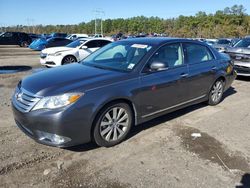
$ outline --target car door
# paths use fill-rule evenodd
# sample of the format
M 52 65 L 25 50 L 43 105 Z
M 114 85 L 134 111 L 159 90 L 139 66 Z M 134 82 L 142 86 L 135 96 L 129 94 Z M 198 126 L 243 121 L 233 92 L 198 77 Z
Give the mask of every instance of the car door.
M 88 56 L 90 54 L 95 51 L 99 48 L 98 46 L 98 42 L 96 40 L 93 40 L 86 42 L 84 45 L 79 48 L 79 59 L 81 60 Z
M 187 83 L 190 90 L 188 95 L 188 99 L 192 99 L 201 97 L 207 94 L 210 87 L 215 79 L 216 73 L 217 68 L 215 59 L 212 53 L 208 47 L 204 45 L 195 43 L 183 43 L 185 57 L 185 61 L 186 61 L 189 67 L 188 83 Z
M 46 48 L 53 47 L 55 47 L 57 44 L 57 39 L 55 38 L 51 38 L 50 40 L 49 38 L 47 45 L 46 43 Z
M 98 45 L 100 48 L 110 43 L 111 43 L 111 41 L 105 40 L 96 40 L 98 41 Z
M 65 46 L 73 41 L 71 40 L 62 38 L 61 41 L 61 46 Z
M 186 93 L 188 92 L 188 88 L 186 86 L 186 77 L 188 74 L 188 66 L 184 63 L 182 46 L 179 42 L 174 44 L 169 44 L 162 47 L 153 55 L 144 69 L 143 74 L 140 79 L 141 80 L 142 90 L 138 96 L 140 101 L 140 108 L 142 113 L 141 115 L 145 118 L 158 113 L 163 112 L 174 107 L 179 105 L 185 101 L 186 101 Z M 154 72 L 149 69 L 151 63 L 156 61 L 165 63 L 167 69 Z
M 1 34 L 0 40 L 0 44 L 5 45 L 15 45 L 15 43 L 13 33 L 9 32 L 4 33 L 2 36 Z
M 65 44 L 65 40 L 62 38 L 56 38 L 54 42 L 53 48 L 54 47 L 64 46 Z

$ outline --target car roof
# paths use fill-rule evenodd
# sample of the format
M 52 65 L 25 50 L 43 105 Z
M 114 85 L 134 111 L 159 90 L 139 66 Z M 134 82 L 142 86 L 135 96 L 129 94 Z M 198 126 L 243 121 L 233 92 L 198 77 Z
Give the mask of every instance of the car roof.
M 112 41 L 110 39 L 104 38 L 94 38 L 89 37 L 85 38 L 78 38 L 77 40 L 91 41 L 92 40 L 101 40 Z
M 142 43 L 150 45 L 159 45 L 169 42 L 189 42 L 201 44 L 205 45 L 204 44 L 206 43 L 198 41 L 189 39 L 179 38 L 162 37 L 145 37 L 143 38 L 134 38 L 121 40 L 121 42 L 123 42 L 127 41 L 133 43 Z

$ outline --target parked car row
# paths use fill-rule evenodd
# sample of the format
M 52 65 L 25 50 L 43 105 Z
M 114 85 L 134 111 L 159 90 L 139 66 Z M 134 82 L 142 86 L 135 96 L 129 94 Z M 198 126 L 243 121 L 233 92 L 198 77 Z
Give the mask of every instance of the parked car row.
M 33 50 L 40 51 L 46 48 L 61 46 L 64 46 L 72 42 L 72 40 L 64 38 L 52 37 L 47 39 L 45 38 L 41 38 L 32 42 L 29 46 L 29 48 Z
M 86 34 L 73 34 L 67 35 L 67 33 L 52 33 L 48 35 L 49 34 L 36 34 L 32 33 L 16 32 L 4 32 L 0 34 L 0 45 L 18 45 L 22 47 L 26 47 L 30 45 L 33 47 L 31 49 L 39 50 L 44 48 L 38 47 L 37 48 L 36 44 L 41 42 L 43 44 L 47 42 L 44 42 L 44 41 L 50 38 L 65 38 L 71 40 L 75 40 L 79 38 L 86 38 L 89 36 Z M 39 40 L 39 42 L 36 41 Z

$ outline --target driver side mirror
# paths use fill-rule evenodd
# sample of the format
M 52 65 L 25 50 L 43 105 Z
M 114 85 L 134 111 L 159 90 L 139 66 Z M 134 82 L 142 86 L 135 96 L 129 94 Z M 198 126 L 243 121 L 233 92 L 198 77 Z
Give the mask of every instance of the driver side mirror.
M 150 66 L 150 70 L 154 72 L 157 71 L 161 71 L 169 69 L 168 68 L 165 63 L 157 61 L 155 61 L 151 63 Z

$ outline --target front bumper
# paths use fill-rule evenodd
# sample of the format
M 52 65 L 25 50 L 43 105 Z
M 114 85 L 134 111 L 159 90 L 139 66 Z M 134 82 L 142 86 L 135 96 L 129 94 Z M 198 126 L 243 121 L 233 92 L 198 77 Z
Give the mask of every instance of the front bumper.
M 46 66 L 53 67 L 60 66 L 62 61 L 62 57 L 58 56 L 52 56 L 54 57 L 50 56 L 48 56 L 44 58 L 40 58 L 40 61 L 41 65 Z
M 41 110 L 26 112 L 20 112 L 15 106 L 14 102 L 12 102 L 12 107 L 15 121 L 18 127 L 27 135 L 36 141 L 43 144 L 52 146 L 61 147 L 68 147 L 85 143 L 89 142 L 91 139 L 91 123 L 90 118 L 91 114 L 87 108 L 80 109 L 71 107 L 65 109 L 55 110 Z
M 250 62 L 244 62 L 234 61 L 234 69 L 236 70 L 237 74 L 237 75 L 242 76 L 250 76 Z

